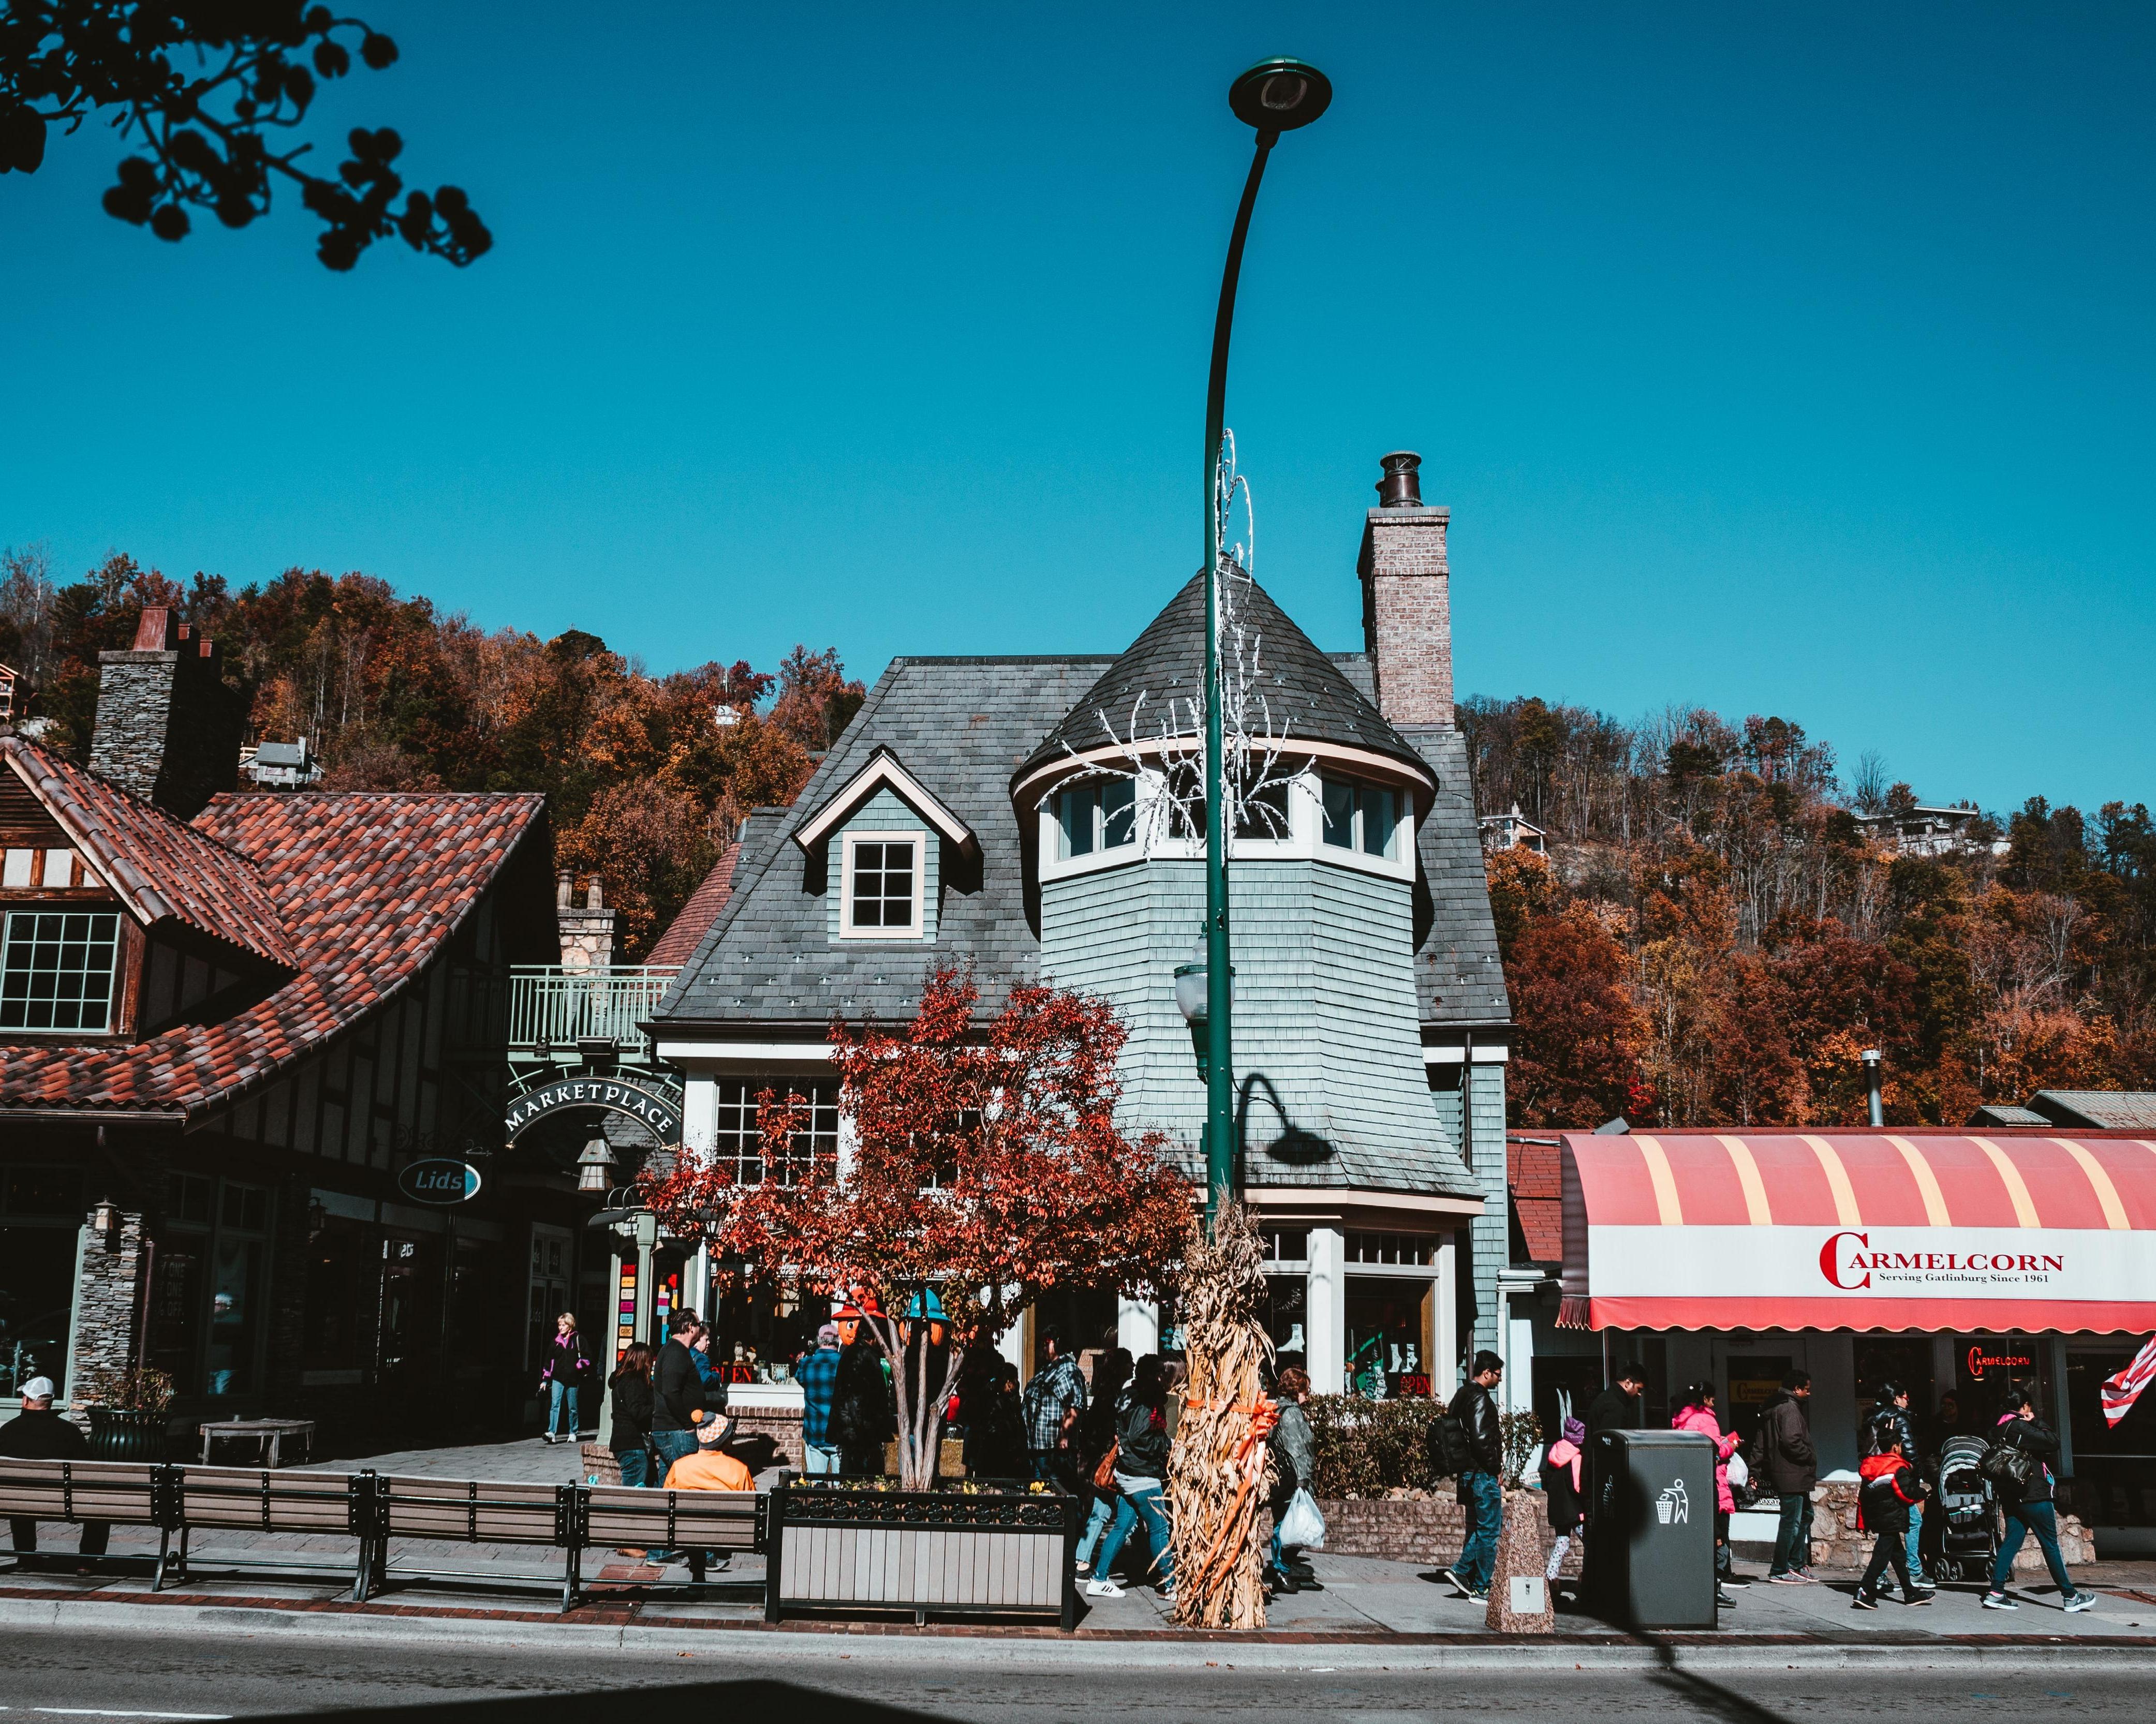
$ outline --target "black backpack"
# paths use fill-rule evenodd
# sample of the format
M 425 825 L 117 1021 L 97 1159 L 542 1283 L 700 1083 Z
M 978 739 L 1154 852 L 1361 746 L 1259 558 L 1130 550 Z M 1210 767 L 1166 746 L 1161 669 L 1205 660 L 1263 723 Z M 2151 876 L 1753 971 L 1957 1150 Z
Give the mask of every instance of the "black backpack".
M 1475 1469 L 1476 1460 L 1462 1420 L 1450 1409 L 1440 1413 L 1428 1425 L 1426 1441 L 1427 1456 L 1433 1476 L 1439 1479 L 1459 1476 Z

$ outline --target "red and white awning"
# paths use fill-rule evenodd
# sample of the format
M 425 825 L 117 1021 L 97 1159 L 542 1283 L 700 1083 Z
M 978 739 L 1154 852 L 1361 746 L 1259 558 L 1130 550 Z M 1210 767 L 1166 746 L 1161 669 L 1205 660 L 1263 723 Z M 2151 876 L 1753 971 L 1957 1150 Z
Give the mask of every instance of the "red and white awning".
M 1567 1135 L 1563 1141 L 1563 1324 L 1594 1328 L 2138 1331 L 2156 1328 L 2156 1142 L 2108 1137 L 1875 1132 Z

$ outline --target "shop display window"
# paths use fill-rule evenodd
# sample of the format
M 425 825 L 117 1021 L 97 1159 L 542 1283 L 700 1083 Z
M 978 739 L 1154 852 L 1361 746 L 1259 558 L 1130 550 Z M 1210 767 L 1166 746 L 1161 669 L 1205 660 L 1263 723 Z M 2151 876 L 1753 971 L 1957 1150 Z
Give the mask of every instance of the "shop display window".
M 1433 1286 L 1430 1280 L 1358 1275 L 1346 1278 L 1343 1300 L 1346 1373 L 1349 1392 L 1374 1399 L 1432 1393 L 1426 1347 Z
M 151 1299 L 151 1349 L 154 1362 L 172 1373 L 180 1393 L 230 1399 L 259 1393 L 266 1334 L 264 1315 L 269 1281 L 270 1239 L 274 1207 L 269 1188 L 203 1175 L 178 1174 L 172 1179 L 156 1260 L 156 1275 Z
M 0 1396 L 15 1396 L 22 1382 L 42 1374 L 64 1383 L 80 1232 L 85 1210 L 80 1172 L 67 1167 L 24 1167 L 10 1168 L 0 1182 Z

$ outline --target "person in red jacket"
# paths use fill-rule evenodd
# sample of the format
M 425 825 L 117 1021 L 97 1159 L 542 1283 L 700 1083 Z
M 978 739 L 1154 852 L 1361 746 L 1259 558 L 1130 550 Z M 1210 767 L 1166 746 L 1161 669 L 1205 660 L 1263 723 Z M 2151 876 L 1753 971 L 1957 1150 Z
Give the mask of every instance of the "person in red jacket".
M 1877 1451 L 1860 1463 L 1859 1527 L 1875 1533 L 1874 1549 L 1853 1601 L 1855 1609 L 1876 1609 L 1879 1602 L 1878 1584 L 1890 1562 L 1901 1585 L 1904 1603 L 1913 1607 L 1931 1604 L 1933 1593 L 1912 1587 L 1907 1557 L 1907 1540 L 1911 1508 L 1922 1501 L 1927 1491 L 1903 1453 L 1903 1439 L 1896 1422 L 1884 1419 L 1874 1427 Z

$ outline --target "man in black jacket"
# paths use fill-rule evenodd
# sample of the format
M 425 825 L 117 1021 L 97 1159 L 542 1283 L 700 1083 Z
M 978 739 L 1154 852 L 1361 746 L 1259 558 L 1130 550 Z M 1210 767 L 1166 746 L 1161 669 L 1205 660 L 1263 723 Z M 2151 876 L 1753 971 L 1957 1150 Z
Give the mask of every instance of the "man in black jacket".
M 1779 1515 L 1776 1542 L 1768 1579 L 1774 1583 L 1806 1583 L 1815 1580 L 1810 1570 L 1811 1496 L 1817 1477 L 1816 1450 L 1810 1431 L 1807 1405 L 1812 1389 L 1809 1373 L 1795 1369 L 1784 1377 L 1782 1388 L 1763 1407 L 1759 1430 L 1760 1464 L 1757 1470 L 1766 1488 L 1779 1498 Z
M 80 1460 L 88 1458 L 87 1439 L 75 1425 L 52 1408 L 56 1388 L 49 1378 L 36 1377 L 22 1384 L 20 1415 L 0 1428 L 0 1455 L 13 1458 L 45 1460 Z M 10 1529 L 19 1568 L 35 1566 L 38 1523 L 29 1518 L 12 1518 Z M 106 1550 L 110 1528 L 106 1522 L 85 1521 L 80 1552 L 85 1560 L 101 1557 Z
M 1471 1460 L 1458 1476 L 1457 1495 L 1466 1511 L 1466 1530 L 1459 1560 L 1445 1574 L 1463 1597 L 1486 1601 L 1494 1573 L 1502 1514 L 1502 1475 L 1504 1456 L 1499 1413 L 1492 1391 L 1501 1381 L 1504 1364 L 1497 1354 L 1486 1350 L 1475 1354 L 1469 1382 L 1457 1393 L 1448 1411 L 1460 1424 Z
M 676 1312 L 670 1326 L 670 1339 L 660 1350 L 654 1372 L 653 1446 L 660 1456 L 657 1474 L 661 1479 L 675 1461 L 697 1451 L 696 1427 L 706 1412 L 722 1409 L 725 1403 L 723 1385 L 706 1385 L 697 1366 L 693 1349 L 709 1342 L 701 1320 L 691 1311 Z M 716 1387 L 719 1402 L 715 1408 L 708 1396 Z
M 1606 1386 L 1589 1402 L 1584 1417 L 1590 1445 L 1594 1434 L 1604 1429 L 1635 1429 L 1644 1428 L 1642 1398 L 1647 1378 L 1644 1366 L 1634 1362 L 1619 1367 L 1614 1385 Z

